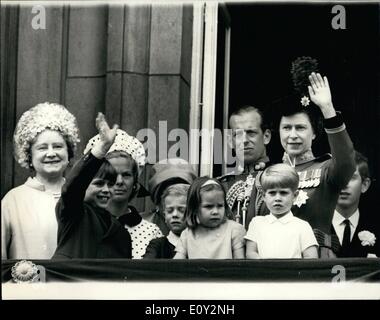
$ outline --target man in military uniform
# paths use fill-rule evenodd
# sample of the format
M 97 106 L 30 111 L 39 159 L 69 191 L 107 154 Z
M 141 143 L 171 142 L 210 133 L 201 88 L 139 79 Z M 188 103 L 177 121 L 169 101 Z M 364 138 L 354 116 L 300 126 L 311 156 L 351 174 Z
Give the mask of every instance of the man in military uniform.
M 233 215 L 233 220 L 243 224 L 247 230 L 250 221 L 256 215 L 265 214 L 265 208 L 262 204 L 262 201 L 257 198 L 257 190 L 253 187 L 257 173 L 265 168 L 270 161 L 266 153 L 266 145 L 270 142 L 271 134 L 269 127 L 264 120 L 263 113 L 258 109 L 252 106 L 243 106 L 231 114 L 229 121 L 229 125 L 232 130 L 232 134 L 229 140 L 229 146 L 235 150 L 238 163 L 237 170 L 227 174 L 218 178 L 225 187 L 227 194 L 227 201 Z

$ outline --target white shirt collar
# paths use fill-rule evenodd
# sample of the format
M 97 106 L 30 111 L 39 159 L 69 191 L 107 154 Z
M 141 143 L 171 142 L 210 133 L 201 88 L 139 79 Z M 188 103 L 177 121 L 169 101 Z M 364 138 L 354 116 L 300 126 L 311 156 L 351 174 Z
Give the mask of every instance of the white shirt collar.
M 334 227 L 340 225 L 344 224 L 344 222 L 346 218 L 340 214 L 337 210 L 335 210 L 332 222 Z M 350 224 L 355 230 L 358 224 L 360 215 L 359 213 L 359 209 L 357 209 L 348 219 L 350 222 Z
M 175 234 L 174 234 L 171 230 L 167 236 L 168 241 L 173 245 L 176 247 L 180 239 L 180 237 Z
M 291 221 L 293 218 L 294 217 L 291 211 L 290 210 L 287 214 L 280 218 L 276 218 L 271 212 L 268 216 L 267 214 L 268 219 L 267 217 L 269 223 L 279 222 L 283 224 L 285 224 Z
M 346 218 L 342 216 L 339 212 L 335 210 L 332 222 L 333 227 L 338 238 L 342 245 L 345 227 L 345 226 L 344 222 Z M 351 242 L 352 240 L 355 232 L 359 221 L 359 210 L 356 210 L 353 215 L 349 218 L 350 223 L 351 237 Z

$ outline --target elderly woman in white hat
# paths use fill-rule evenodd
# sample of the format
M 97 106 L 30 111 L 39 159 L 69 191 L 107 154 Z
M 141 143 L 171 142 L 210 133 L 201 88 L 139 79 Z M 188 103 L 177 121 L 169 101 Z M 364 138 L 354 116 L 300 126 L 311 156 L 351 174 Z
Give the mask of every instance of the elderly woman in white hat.
M 112 189 L 112 195 L 107 207 L 107 209 L 113 216 L 117 217 L 120 223 L 129 231 L 132 241 L 132 259 L 141 259 L 145 252 L 146 248 L 151 240 L 157 238 L 164 236 L 158 226 L 142 218 L 136 209 L 129 204 L 136 195 L 141 192 L 142 186 L 138 183 L 138 178 L 145 164 L 145 151 L 143 146 L 139 140 L 127 134 L 124 130 L 118 129 L 116 135 L 115 140 L 111 147 L 107 153 L 106 158 L 116 171 L 117 176 L 116 181 Z M 91 147 L 99 138 L 98 134 L 90 140 L 85 150 L 92 148 Z
M 17 163 L 22 167 L 30 170 L 32 175 L 24 184 L 9 191 L 1 201 L 1 221 L 2 259 L 51 259 L 57 245 L 57 223 L 55 213 L 55 206 L 61 194 L 61 188 L 65 181 L 63 176 L 70 160 L 73 156 L 79 141 L 79 132 L 75 117 L 62 105 L 47 102 L 39 104 L 23 113 L 17 124 L 14 135 L 14 153 Z

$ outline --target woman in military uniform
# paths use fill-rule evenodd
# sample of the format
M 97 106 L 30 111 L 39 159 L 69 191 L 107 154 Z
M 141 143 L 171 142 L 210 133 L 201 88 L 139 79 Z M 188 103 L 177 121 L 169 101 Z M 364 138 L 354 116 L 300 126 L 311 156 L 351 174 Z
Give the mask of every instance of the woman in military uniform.
M 301 90 L 282 101 L 279 129 L 281 144 L 284 150 L 283 162 L 287 163 L 294 167 L 300 176 L 299 195 L 292 209 L 294 215 L 309 222 L 313 229 L 320 246 L 320 257 L 334 257 L 333 250 L 340 244 L 330 237 L 330 232 L 332 220 L 339 193 L 347 184 L 355 170 L 354 153 L 353 144 L 348 134 L 340 112 L 336 112 L 333 105 L 328 81 L 326 77 L 322 77 L 319 73 L 312 72 L 308 77 L 309 82 L 307 87 L 309 95 L 303 94 Z M 312 153 L 312 144 L 318 133 L 318 125 L 322 123 L 327 136 L 331 154 L 327 154 L 317 157 Z M 302 88 L 302 83 L 295 74 L 299 70 L 307 69 L 301 64 L 316 64 L 315 60 L 303 57 L 296 60 L 293 64 L 293 80 L 297 86 Z

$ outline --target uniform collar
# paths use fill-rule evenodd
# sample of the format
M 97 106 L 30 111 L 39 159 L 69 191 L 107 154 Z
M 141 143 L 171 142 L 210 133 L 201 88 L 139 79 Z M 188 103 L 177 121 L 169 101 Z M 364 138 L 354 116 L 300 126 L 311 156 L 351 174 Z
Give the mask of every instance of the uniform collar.
M 315 157 L 312 151 L 313 150 L 309 150 L 307 151 L 296 159 L 294 164 L 293 162 L 292 162 L 289 155 L 285 152 L 284 152 L 282 160 L 283 160 L 283 162 L 288 164 L 292 166 L 292 167 L 309 162 L 315 160 Z
M 310 163 L 319 162 L 323 162 L 330 159 L 332 157 L 330 153 L 326 153 L 321 156 L 315 157 L 316 156 L 310 157 L 305 157 L 304 159 L 300 160 L 296 163 L 296 167 L 299 166 Z M 292 165 L 288 159 L 287 155 L 285 152 L 282 159 L 283 161 L 283 163 L 288 163 L 286 164 Z
M 290 223 L 294 216 L 290 210 L 289 213 L 282 217 L 278 219 L 274 215 L 270 213 L 267 217 L 269 223 L 272 224 L 276 222 L 281 222 L 279 223 L 285 224 Z
M 252 164 L 242 166 L 240 163 L 237 170 L 238 172 L 236 173 L 240 174 L 244 173 L 248 174 L 252 173 L 257 170 L 254 169 L 255 165 L 260 163 L 262 162 L 266 164 L 270 161 L 269 157 L 266 155 L 258 159 Z
M 244 171 L 249 174 L 259 171 L 255 169 L 255 166 L 260 163 L 265 163 L 266 165 L 269 161 L 269 157 L 268 156 L 264 156 L 262 157 L 256 161 L 254 162 L 256 163 L 245 166 Z
M 345 217 L 340 214 L 336 209 L 334 212 L 333 221 L 332 219 L 333 226 L 338 226 L 344 224 L 344 222 L 346 219 Z M 360 215 L 359 213 L 359 209 L 358 209 L 347 219 L 350 221 L 350 225 L 354 227 L 356 230 L 356 228 L 358 224 Z
M 234 176 L 238 175 L 245 174 L 253 173 L 254 169 L 252 169 L 250 173 L 246 167 L 246 169 L 240 164 L 238 164 L 238 166 L 236 170 L 232 170 L 217 178 L 220 179 L 230 176 Z M 266 165 L 267 166 L 270 161 L 269 157 L 268 156 L 264 156 L 262 157 L 254 163 L 255 165 L 261 162 L 264 162 Z M 255 167 L 253 166 L 249 166 L 253 168 Z M 257 170 L 256 171 L 257 173 Z

